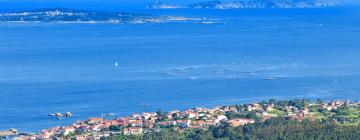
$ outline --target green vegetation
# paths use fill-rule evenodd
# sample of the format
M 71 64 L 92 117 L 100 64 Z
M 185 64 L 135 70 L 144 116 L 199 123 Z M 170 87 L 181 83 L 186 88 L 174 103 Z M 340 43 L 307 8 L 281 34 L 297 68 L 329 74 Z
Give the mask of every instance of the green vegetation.
M 344 107 L 342 107 L 335 110 L 334 109 L 335 114 L 330 117 L 334 119 L 335 119 L 340 123 L 346 125 L 355 125 L 360 124 L 360 108 Z
M 217 126 L 211 127 L 205 130 L 203 129 L 191 129 L 184 132 L 180 132 L 169 129 L 163 129 L 162 131 L 140 135 L 130 135 L 128 136 L 122 135 L 105 138 L 103 140 L 167 140 L 171 139 L 184 140 L 249 140 L 319 140 L 360 140 L 360 125 L 340 125 L 336 122 L 331 120 L 313 121 L 305 120 L 300 122 L 300 121 L 291 120 L 279 117 L 270 119 L 264 122 L 252 124 L 236 127 L 235 128 L 225 124 Z
M 269 111 L 269 114 L 273 114 L 279 117 L 283 117 L 287 114 L 283 111 L 278 109 L 271 109 L 273 110 Z
M 224 115 L 229 119 L 244 118 L 256 120 L 256 123 L 231 127 L 229 123 L 223 123 L 205 128 L 199 129 L 186 129 L 182 131 L 177 130 L 176 127 L 168 128 L 163 127 L 149 133 L 144 133 L 140 135 L 121 135 L 104 138 L 104 140 L 166 140 L 170 139 L 185 140 L 360 140 L 360 108 L 358 104 L 354 103 L 350 105 L 344 101 L 321 102 L 323 101 L 311 102 L 308 100 L 296 100 L 282 101 L 271 100 L 260 102 L 259 105 L 254 104 L 240 105 L 235 106 L 238 111 L 225 111 Z M 263 112 L 267 112 L 272 117 L 268 119 L 264 119 Z M 250 111 L 246 108 L 249 106 L 255 108 L 255 110 Z M 164 114 L 159 112 L 159 114 Z M 293 114 L 292 116 L 288 114 Z
M 109 128 L 110 131 L 120 131 L 121 129 L 121 127 L 117 125 L 111 125 Z

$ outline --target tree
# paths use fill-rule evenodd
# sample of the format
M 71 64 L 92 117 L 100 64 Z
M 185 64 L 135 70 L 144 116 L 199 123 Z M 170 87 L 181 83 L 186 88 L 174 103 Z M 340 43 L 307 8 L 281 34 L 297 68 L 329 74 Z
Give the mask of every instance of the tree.
M 120 131 L 121 129 L 121 127 L 117 125 L 111 125 L 109 128 L 110 131 Z

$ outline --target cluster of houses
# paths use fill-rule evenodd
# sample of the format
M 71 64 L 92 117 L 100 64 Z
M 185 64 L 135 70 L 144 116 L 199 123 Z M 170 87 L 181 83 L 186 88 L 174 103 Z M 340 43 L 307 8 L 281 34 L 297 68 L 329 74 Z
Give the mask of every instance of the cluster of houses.
M 340 107 L 345 106 L 355 105 L 358 106 L 358 104 L 351 103 L 350 100 L 333 100 L 335 101 L 321 103 L 321 107 L 326 110 L 329 111 L 334 110 Z
M 190 128 L 199 129 L 205 129 L 210 126 L 214 126 L 223 123 L 228 123 L 235 127 L 241 125 L 243 125 L 256 122 L 252 119 L 240 118 L 228 120 L 228 118 L 223 114 L 227 111 L 231 111 L 224 108 L 217 107 L 212 109 L 202 108 L 197 108 L 189 110 L 183 111 L 177 111 L 179 110 L 172 111 L 159 115 L 159 113 L 152 112 L 152 113 L 145 112 L 141 114 L 133 114 L 129 117 L 122 117 L 117 119 L 109 120 L 104 119 L 99 117 L 90 118 L 85 121 L 76 121 L 73 125 L 69 126 L 55 127 L 41 131 L 37 134 L 20 136 L 16 139 L 42 139 L 65 138 L 66 136 L 73 135 L 76 139 L 80 140 L 84 139 L 100 139 L 101 137 L 105 137 L 120 134 L 129 135 L 133 135 L 147 133 L 155 131 L 161 131 L 161 128 L 167 127 L 171 127 L 180 131 L 183 131 Z
M 161 128 L 172 128 L 179 131 L 183 131 L 187 129 L 204 129 L 224 123 L 226 123 L 233 127 L 254 123 L 255 123 L 255 119 L 243 117 L 234 117 L 230 118 L 226 115 L 229 113 L 241 114 L 241 113 L 245 114 L 251 112 L 253 112 L 262 119 L 256 121 L 261 121 L 280 116 L 273 111 L 281 108 L 285 114 L 285 116 L 293 119 L 300 120 L 304 119 L 309 110 L 306 106 L 302 111 L 294 106 L 285 105 L 287 106 L 281 106 L 273 104 L 267 104 L 253 103 L 239 106 L 227 106 L 215 107 L 210 109 L 206 108 L 196 108 L 183 111 L 176 110 L 164 113 L 146 112 L 139 114 L 133 114 L 128 117 L 123 117 L 111 120 L 104 119 L 100 117 L 90 118 L 85 121 L 76 121 L 73 125 L 69 126 L 55 127 L 41 131 L 37 134 L 29 135 L 20 135 L 15 139 L 42 139 L 65 138 L 70 136 L 79 140 L 86 139 L 98 139 L 105 137 L 121 134 L 128 135 L 134 135 L 155 132 L 161 131 Z M 329 108 L 333 109 L 350 103 L 349 102 L 343 101 L 334 101 L 321 104 L 321 107 L 328 110 Z

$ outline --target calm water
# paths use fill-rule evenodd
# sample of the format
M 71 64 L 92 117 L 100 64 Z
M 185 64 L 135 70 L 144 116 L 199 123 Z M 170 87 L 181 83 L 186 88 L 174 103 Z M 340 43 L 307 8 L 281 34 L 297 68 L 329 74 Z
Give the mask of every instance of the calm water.
M 17 128 L 26 132 L 33 132 L 52 126 L 70 124 L 77 120 L 111 112 L 121 116 L 128 115 L 135 112 L 155 111 L 159 108 L 167 110 L 189 108 L 199 106 L 206 107 L 227 104 L 234 104 L 274 98 L 282 99 L 297 98 L 321 98 L 326 99 L 343 98 L 356 100 L 360 99 L 360 45 L 360 12 L 344 9 L 323 9 L 249 10 L 162 10 L 158 11 L 146 10 L 134 10 L 129 12 L 148 13 L 159 15 L 181 15 L 193 17 L 203 17 L 219 19 L 216 24 L 182 23 L 136 24 L 131 25 L 97 24 L 65 24 L 47 23 L 40 24 L 0 23 L 0 129 Z M 73 112 L 76 116 L 70 119 L 58 120 L 48 117 L 48 113 Z M 119 67 L 113 66 L 117 62 Z

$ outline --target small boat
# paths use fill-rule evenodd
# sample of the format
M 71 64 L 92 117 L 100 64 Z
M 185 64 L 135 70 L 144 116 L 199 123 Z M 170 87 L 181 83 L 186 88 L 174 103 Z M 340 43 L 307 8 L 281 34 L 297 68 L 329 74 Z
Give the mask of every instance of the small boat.
M 106 115 L 111 116 L 115 116 L 115 114 L 113 113 L 109 113 Z
M 199 79 L 198 77 L 189 77 L 190 80 L 194 80 Z
M 117 67 L 119 66 L 118 62 L 115 62 L 114 66 Z
M 63 116 L 68 117 L 72 117 L 74 115 L 70 112 L 66 112 Z
M 266 80 L 275 80 L 281 78 L 279 77 L 270 77 L 266 78 Z
M 57 117 L 61 117 L 64 116 L 60 113 L 55 113 L 55 116 Z

